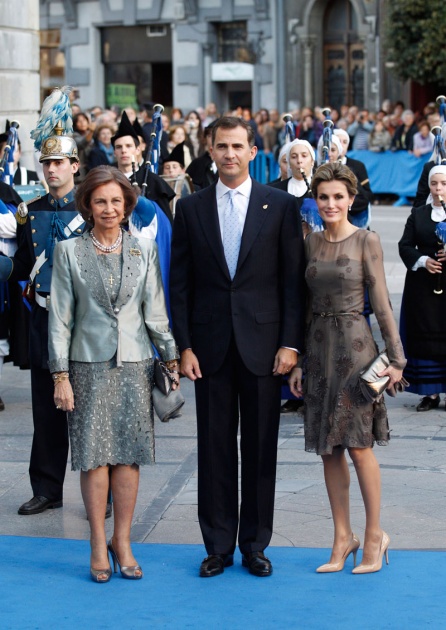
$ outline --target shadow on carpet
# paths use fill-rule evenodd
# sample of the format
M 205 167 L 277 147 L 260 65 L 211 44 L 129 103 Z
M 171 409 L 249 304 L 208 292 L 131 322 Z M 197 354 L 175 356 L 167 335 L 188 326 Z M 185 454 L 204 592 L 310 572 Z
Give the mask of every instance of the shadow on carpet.
M 125 630 L 157 628 L 181 629 L 185 628 L 262 629 L 372 629 L 444 628 L 444 602 L 446 578 L 446 551 L 389 551 L 390 566 L 384 565 L 381 572 L 368 575 L 352 575 L 353 562 L 351 555 L 342 573 L 318 575 L 314 568 L 328 560 L 329 552 L 325 549 L 269 547 L 268 554 L 274 565 L 274 575 L 264 579 L 251 576 L 241 565 L 241 556 L 236 553 L 234 566 L 227 569 L 223 575 L 208 579 L 198 578 L 198 567 L 204 555 L 201 545 L 133 544 L 134 555 L 145 571 L 142 581 L 128 581 L 116 573 L 108 584 L 95 584 L 89 577 L 89 543 L 85 541 L 0 536 L 0 590 L 1 594 L 0 625 L 1 630 L 54 629 L 116 629 Z

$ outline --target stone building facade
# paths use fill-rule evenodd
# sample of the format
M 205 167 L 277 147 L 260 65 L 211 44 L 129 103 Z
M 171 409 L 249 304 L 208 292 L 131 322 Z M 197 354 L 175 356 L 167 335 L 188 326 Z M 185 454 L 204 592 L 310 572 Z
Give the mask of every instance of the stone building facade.
M 60 48 L 65 54 L 65 81 L 79 88 L 81 105 L 86 107 L 94 104 L 111 105 L 113 99 L 119 103 L 156 101 L 189 109 L 214 100 L 222 111 L 240 104 L 254 108 L 275 107 L 282 111 L 305 105 L 354 103 L 376 109 L 384 97 L 390 97 L 380 45 L 380 0 L 40 0 L 40 25 L 42 33 L 60 32 Z M 396 96 L 401 97 L 401 87 L 394 81 Z
M 22 163 L 32 168 L 33 162 L 33 148 L 29 133 L 36 123 L 40 106 L 39 83 L 39 0 L 14 0 L 14 2 L 0 2 L 0 85 L 0 132 L 4 132 L 6 120 L 17 120 L 20 124 L 19 135 L 22 146 L 23 156 Z

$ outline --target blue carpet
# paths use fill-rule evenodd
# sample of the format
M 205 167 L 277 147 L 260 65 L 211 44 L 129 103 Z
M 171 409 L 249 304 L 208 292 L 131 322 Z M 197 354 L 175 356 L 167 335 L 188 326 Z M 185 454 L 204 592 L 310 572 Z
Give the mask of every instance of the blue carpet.
M 236 554 L 234 567 L 226 569 L 223 575 L 210 579 L 198 578 L 198 567 L 204 555 L 202 547 L 193 545 L 134 544 L 134 552 L 144 571 L 144 580 L 133 582 L 114 575 L 110 583 L 97 585 L 90 580 L 88 571 L 89 545 L 87 541 L 14 537 L 0 537 L 0 630 L 92 629 L 125 630 L 156 628 L 181 629 L 185 628 L 252 629 L 361 629 L 437 629 L 445 627 L 444 610 L 446 579 L 446 551 L 401 551 L 389 549 L 390 566 L 384 565 L 381 572 L 362 576 L 351 575 L 352 561 L 350 556 L 343 573 L 318 575 L 314 569 L 328 559 L 328 549 L 269 548 L 268 554 L 274 565 L 274 576 L 262 579 L 251 576 L 240 564 L 240 555 Z

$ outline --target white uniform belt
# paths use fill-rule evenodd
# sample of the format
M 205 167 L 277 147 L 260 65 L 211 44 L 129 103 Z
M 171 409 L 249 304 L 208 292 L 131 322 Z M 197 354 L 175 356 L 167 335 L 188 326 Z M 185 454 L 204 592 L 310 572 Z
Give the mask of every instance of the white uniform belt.
M 36 260 L 29 277 L 29 283 L 32 284 L 37 273 L 47 260 L 45 256 L 45 250 L 43 250 Z M 76 216 L 68 225 L 64 230 L 65 235 L 68 237 L 85 222 L 81 214 L 78 213 Z
M 35 296 L 35 301 L 38 305 L 47 310 L 49 310 L 50 299 L 50 295 L 46 296 L 39 295 L 36 291 Z
M 36 260 L 29 277 L 29 284 L 32 284 L 37 273 L 46 261 L 47 259 L 45 256 L 45 250 L 43 250 Z

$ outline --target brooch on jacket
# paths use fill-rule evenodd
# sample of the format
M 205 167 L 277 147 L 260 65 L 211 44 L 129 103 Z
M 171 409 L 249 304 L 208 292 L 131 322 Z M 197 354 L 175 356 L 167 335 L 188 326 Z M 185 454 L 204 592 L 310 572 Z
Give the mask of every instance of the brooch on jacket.
M 134 248 L 130 248 L 129 253 L 134 256 L 141 256 L 141 251 L 138 249 Z

